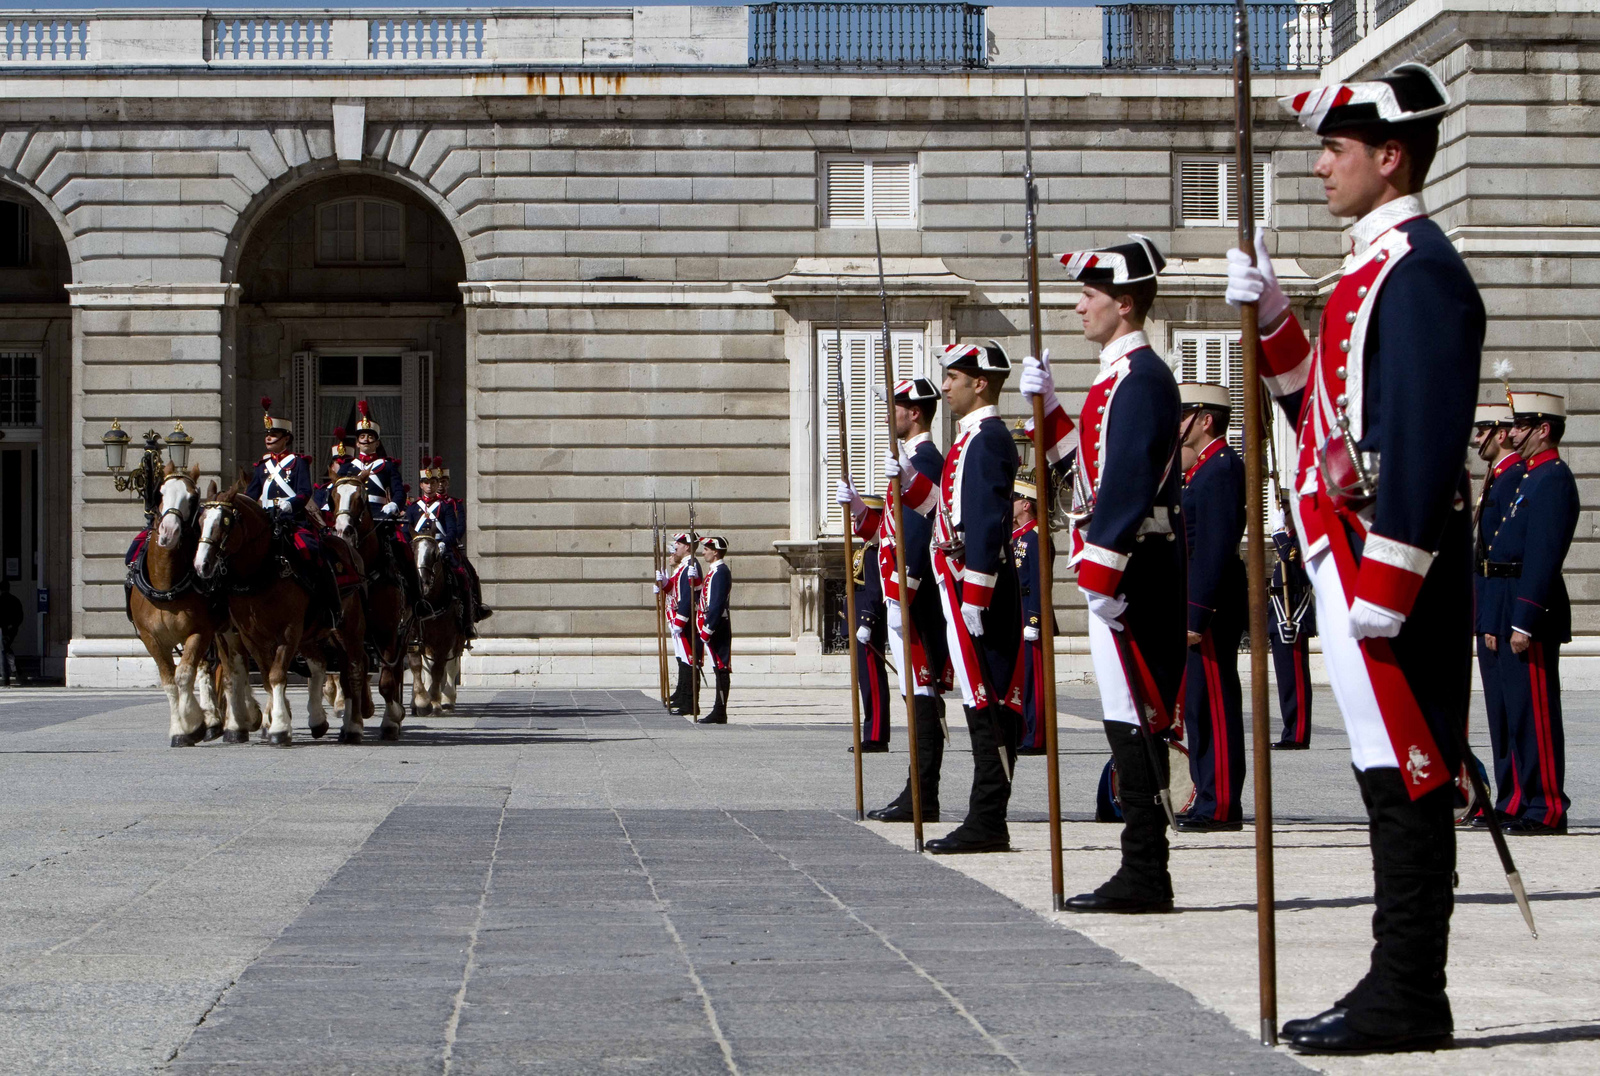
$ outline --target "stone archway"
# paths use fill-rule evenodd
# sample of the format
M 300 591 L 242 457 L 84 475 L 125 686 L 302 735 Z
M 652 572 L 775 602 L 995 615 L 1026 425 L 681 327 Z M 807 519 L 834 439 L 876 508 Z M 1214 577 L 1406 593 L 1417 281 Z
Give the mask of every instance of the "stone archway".
M 0 178 L 0 575 L 23 608 L 24 620 L 14 645 L 22 674 L 56 681 L 62 677 L 71 634 L 71 559 L 59 552 L 73 548 L 73 521 L 71 419 L 72 321 L 66 286 L 72 282 L 73 264 L 58 218 L 28 190 Z
M 356 397 L 370 397 L 383 427 L 385 446 L 412 482 L 420 454 L 442 455 L 461 475 L 466 459 L 465 317 L 458 285 L 465 279 L 464 257 L 457 235 L 435 205 L 407 184 L 382 174 L 342 172 L 311 177 L 264 203 L 259 219 L 246 222 L 231 276 L 240 289 L 233 320 L 234 432 L 225 448 L 241 466 L 259 455 L 259 397 L 270 396 L 297 419 L 297 448 L 325 464 L 333 426 L 345 425 Z

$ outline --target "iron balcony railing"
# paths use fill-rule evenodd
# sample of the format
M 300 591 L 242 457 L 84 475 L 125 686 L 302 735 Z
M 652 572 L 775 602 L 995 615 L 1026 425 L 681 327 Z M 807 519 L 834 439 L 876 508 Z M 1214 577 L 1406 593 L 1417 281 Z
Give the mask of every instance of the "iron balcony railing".
M 1413 0 L 1330 0 L 1330 31 L 1333 56 L 1340 56 L 1377 27 L 1410 5 Z
M 749 5 L 750 66 L 771 68 L 908 69 L 972 69 L 989 65 L 983 6 L 964 3 L 779 2 Z
M 1103 33 L 1105 67 L 1124 69 L 1216 71 L 1233 68 L 1234 5 L 1215 1 L 1211 3 L 1126 3 L 1105 6 Z M 1329 3 L 1279 3 L 1248 4 L 1253 69 L 1265 72 L 1317 70 L 1334 56 L 1329 27 Z

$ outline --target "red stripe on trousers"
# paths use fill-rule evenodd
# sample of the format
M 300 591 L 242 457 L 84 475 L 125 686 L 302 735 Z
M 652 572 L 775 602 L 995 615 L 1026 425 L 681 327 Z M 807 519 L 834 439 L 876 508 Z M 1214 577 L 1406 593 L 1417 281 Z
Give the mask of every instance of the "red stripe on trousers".
M 1215 819 L 1226 821 L 1231 803 L 1230 759 L 1225 712 L 1213 636 L 1209 629 L 1203 633 L 1201 648 L 1202 666 L 1204 670 L 1213 741 L 1212 748 L 1214 777 Z
M 1544 824 L 1550 826 L 1556 825 L 1562 812 L 1555 774 L 1555 759 L 1549 709 L 1548 684 L 1542 642 L 1532 642 L 1530 648 L 1530 672 L 1532 676 L 1532 691 L 1536 741 L 1538 745 L 1540 778 L 1546 802 Z
M 1297 640 L 1294 650 L 1295 695 L 1297 702 L 1297 715 L 1296 730 L 1297 742 L 1308 742 L 1308 708 L 1306 694 L 1305 672 L 1301 647 L 1306 647 L 1305 658 L 1308 662 L 1308 643 L 1302 638 Z
M 867 683 L 870 701 L 870 730 L 866 738 L 874 742 L 882 737 L 883 702 L 879 695 L 878 684 L 879 675 L 876 655 L 868 649 L 865 654 L 868 672 Z

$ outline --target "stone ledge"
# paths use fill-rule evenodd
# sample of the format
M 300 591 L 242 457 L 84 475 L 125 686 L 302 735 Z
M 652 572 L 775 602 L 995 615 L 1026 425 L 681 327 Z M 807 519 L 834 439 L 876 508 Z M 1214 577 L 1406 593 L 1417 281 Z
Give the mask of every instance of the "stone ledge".
M 65 286 L 71 306 L 95 308 L 181 308 L 231 307 L 237 305 L 240 289 L 238 284 L 69 284 Z

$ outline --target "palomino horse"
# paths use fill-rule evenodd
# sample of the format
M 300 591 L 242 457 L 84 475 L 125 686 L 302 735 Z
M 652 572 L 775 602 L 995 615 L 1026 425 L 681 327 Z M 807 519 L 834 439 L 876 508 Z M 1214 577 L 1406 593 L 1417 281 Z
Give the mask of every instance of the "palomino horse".
M 267 513 L 236 484 L 227 492 L 202 504 L 195 567 L 202 579 L 217 579 L 227 598 L 231 621 L 242 647 L 261 669 L 270 698 L 267 742 L 277 745 L 291 744 L 291 715 L 287 697 L 288 665 L 297 653 L 305 657 L 315 676 L 333 654 L 341 656 L 347 699 L 341 742 L 352 736 L 359 742 L 360 717 L 349 701 L 360 697 L 351 677 L 364 677 L 365 663 L 358 639 L 353 645 L 335 628 L 327 611 L 312 605 L 308 592 L 295 578 L 274 543 L 272 522 Z M 248 711 L 248 685 L 242 656 L 233 646 L 223 646 L 230 695 L 225 740 L 238 743 L 249 735 L 238 722 Z M 320 679 L 313 682 L 308 709 L 312 734 L 318 738 L 327 731 Z
M 200 467 L 196 464 L 185 474 L 167 463 L 163 475 L 156 528 L 129 569 L 128 616 L 155 663 L 170 706 L 170 744 L 174 747 L 192 746 L 202 739 L 215 738 L 217 708 L 210 676 L 197 675 L 219 627 L 191 566 L 198 538 L 194 524 L 201 500 L 197 487 Z M 180 661 L 173 662 L 174 651 L 181 647 Z
M 426 715 L 443 708 L 442 694 L 448 667 L 459 656 L 466 640 L 465 622 L 466 598 L 429 523 L 411 536 L 414 561 L 419 580 L 422 603 L 416 615 L 418 623 L 418 652 L 412 660 L 413 680 L 412 713 Z
M 403 684 L 403 668 L 411 627 L 412 612 L 397 571 L 410 569 L 410 565 L 396 561 L 387 571 L 389 553 L 384 549 L 386 542 L 370 512 L 366 494 L 366 479 L 362 476 L 349 476 L 337 479 L 329 490 L 329 505 L 333 515 L 333 532 L 348 543 L 359 555 L 365 567 L 368 589 L 365 611 L 366 640 L 378 657 L 379 689 L 385 704 L 379 738 L 398 741 L 405 712 L 401 699 Z M 363 696 L 367 707 L 371 708 L 370 696 Z

